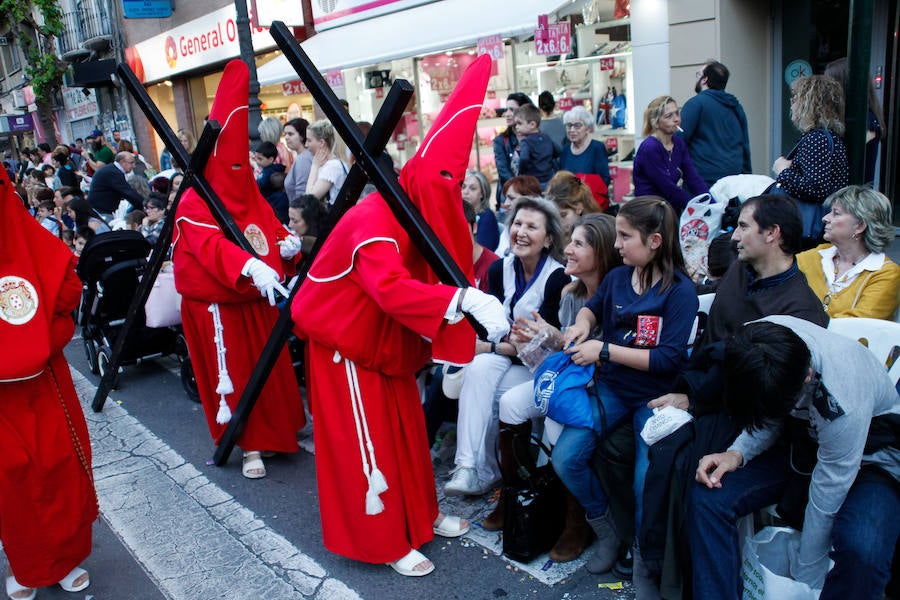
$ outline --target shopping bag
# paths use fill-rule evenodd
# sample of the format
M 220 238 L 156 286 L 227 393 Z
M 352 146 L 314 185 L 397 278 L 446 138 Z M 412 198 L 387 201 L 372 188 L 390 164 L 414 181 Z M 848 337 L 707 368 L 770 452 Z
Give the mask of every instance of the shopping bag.
M 790 577 L 791 556 L 796 557 L 800 541 L 800 532 L 792 528 L 778 527 L 766 527 L 755 535 L 746 539 L 744 543 L 741 575 L 743 583 L 743 591 L 742 600 L 817 600 L 821 590 L 813 590 L 806 584 L 795 580 Z
M 159 272 L 145 305 L 146 326 L 151 328 L 166 327 L 181 324 L 181 295 L 176 291 L 173 271 L 164 269 Z
M 704 193 L 693 198 L 689 201 L 680 218 L 680 228 L 679 233 L 681 246 L 687 271 L 695 283 L 702 281 L 708 275 L 707 256 L 709 244 L 720 233 L 723 213 L 727 207 L 727 203 L 716 202 L 710 194 Z

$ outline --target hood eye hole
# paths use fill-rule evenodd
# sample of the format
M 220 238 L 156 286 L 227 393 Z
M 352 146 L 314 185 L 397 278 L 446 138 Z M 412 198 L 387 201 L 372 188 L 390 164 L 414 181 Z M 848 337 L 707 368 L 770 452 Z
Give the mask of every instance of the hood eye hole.
M 444 178 L 449 180 L 454 179 L 452 175 L 449 171 L 445 170 L 440 170 L 440 175 Z
M 239 163 L 235 163 L 231 165 L 232 170 L 239 170 L 244 166 Z

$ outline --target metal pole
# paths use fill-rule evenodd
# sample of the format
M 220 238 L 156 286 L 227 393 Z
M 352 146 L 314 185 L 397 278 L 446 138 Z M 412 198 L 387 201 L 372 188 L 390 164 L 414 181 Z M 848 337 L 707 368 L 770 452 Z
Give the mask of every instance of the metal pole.
M 251 150 L 255 149 L 260 139 L 258 130 L 261 119 L 261 102 L 259 98 L 260 87 L 258 81 L 249 16 L 247 6 L 247 0 L 234 0 L 236 12 L 236 23 L 240 52 L 240 58 L 249 66 L 249 134 Z
M 845 114 L 846 131 L 845 136 L 849 166 L 851 184 L 863 184 L 865 179 L 866 139 L 867 126 L 869 77 L 871 52 L 871 37 L 873 13 L 873 0 L 850 0 L 850 20 L 848 28 L 848 81 Z
M 263 349 L 213 457 L 213 463 L 219 467 L 226 463 L 239 437 L 268 377 L 272 370 L 293 326 L 290 310 L 293 299 L 300 288 L 316 255 L 341 216 L 355 204 L 367 180 L 365 171 L 356 163 L 351 169 L 327 218 L 322 231 L 310 252 L 304 257 L 294 286 Z M 405 80 L 397 80 L 391 88 L 381 108 L 365 141 L 366 147 L 374 154 L 380 153 L 384 148 L 401 117 L 404 109 L 415 89 Z

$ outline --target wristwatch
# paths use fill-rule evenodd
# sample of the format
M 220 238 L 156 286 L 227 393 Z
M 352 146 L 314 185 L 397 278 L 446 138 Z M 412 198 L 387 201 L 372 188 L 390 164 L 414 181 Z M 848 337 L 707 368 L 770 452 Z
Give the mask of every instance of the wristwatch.
M 610 358 L 609 347 L 609 343 L 604 341 L 601 351 L 599 355 L 599 362 L 604 363 L 609 362 Z

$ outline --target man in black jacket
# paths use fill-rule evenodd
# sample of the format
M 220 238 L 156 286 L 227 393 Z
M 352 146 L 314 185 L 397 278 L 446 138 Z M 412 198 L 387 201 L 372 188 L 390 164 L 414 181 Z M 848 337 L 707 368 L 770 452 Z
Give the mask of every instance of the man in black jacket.
M 94 209 L 99 212 L 104 219 L 109 220 L 118 207 L 121 200 L 126 199 L 137 209 L 143 209 L 143 197 L 126 181 L 126 175 L 134 169 L 135 161 L 134 155 L 129 152 L 121 152 L 116 155 L 114 162 L 101 168 L 93 176 L 87 199 Z

